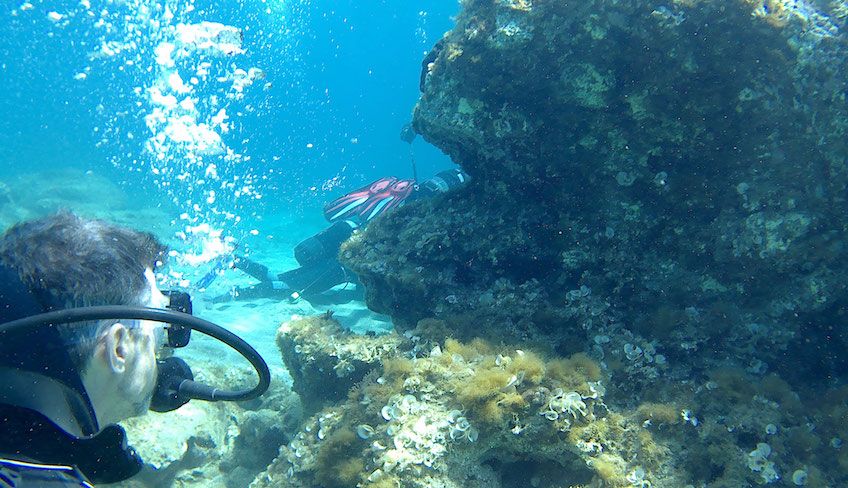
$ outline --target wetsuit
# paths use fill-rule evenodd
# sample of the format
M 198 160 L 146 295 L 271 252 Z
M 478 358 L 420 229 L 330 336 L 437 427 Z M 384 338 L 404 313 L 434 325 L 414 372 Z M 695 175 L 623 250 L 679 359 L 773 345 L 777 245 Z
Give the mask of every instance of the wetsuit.
M 248 299 L 267 297 L 283 294 L 287 296 L 308 297 L 316 295 L 344 283 L 357 283 L 356 275 L 338 262 L 339 247 L 363 224 L 353 220 L 339 220 L 321 232 L 299 243 L 294 250 L 295 257 L 300 267 L 278 274 L 273 274 L 266 266 L 244 257 L 235 257 L 232 266 L 243 271 L 259 281 L 256 285 L 236 290 L 234 294 L 225 294 L 214 301 L 225 301 L 233 298 Z M 460 170 L 446 170 L 425 181 L 411 193 L 405 202 L 421 198 L 428 198 L 464 185 L 468 180 L 468 176 Z
M 99 483 L 111 483 L 124 480 L 136 474 L 141 468 L 142 462 L 133 449 L 127 446 L 124 430 L 116 425 L 109 426 L 91 438 L 78 438 L 64 431 L 44 416 L 30 409 L 0 404 L 0 487 L 29 488 L 76 486 L 91 486 L 89 479 Z M 53 400 L 62 402 L 60 397 Z
M 115 424 L 99 429 L 96 417 L 77 370 L 70 358 L 66 346 L 54 327 L 41 327 L 27 332 L 0 334 L 0 488 L 27 488 L 73 486 L 91 486 L 87 479 L 100 483 L 113 483 L 134 476 L 141 468 L 142 462 L 133 449 L 127 446 L 124 430 Z M 21 282 L 16 272 L 0 264 L 0 324 L 57 308 L 50 304 L 46 294 L 30 288 Z

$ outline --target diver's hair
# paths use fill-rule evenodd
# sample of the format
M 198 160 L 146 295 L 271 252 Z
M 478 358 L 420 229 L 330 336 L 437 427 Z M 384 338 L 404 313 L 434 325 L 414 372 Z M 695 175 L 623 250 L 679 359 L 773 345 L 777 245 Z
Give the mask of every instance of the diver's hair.
M 70 212 L 63 211 L 46 217 L 16 224 L 0 236 L 0 263 L 17 271 L 22 282 L 45 295 L 51 303 L 42 305 L 60 308 L 102 305 L 118 305 L 141 306 L 149 302 L 149 286 L 144 275 L 145 268 L 153 269 L 166 258 L 166 249 L 152 234 L 118 226 L 101 220 L 83 219 Z M 63 339 L 68 344 L 72 359 L 81 373 L 92 355 L 96 340 L 104 329 L 116 321 L 112 320 L 70 325 L 60 328 Z

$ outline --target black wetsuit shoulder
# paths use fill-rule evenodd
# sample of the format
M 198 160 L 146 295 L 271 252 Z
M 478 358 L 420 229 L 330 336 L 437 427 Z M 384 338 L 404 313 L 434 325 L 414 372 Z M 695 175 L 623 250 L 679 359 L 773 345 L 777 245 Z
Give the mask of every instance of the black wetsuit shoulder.
M 9 484 L 14 487 L 91 486 L 85 484 L 87 479 L 100 483 L 111 483 L 124 480 L 134 475 L 141 469 L 142 461 L 132 448 L 127 446 L 124 429 L 116 425 L 108 426 L 92 438 L 78 439 L 66 433 L 42 415 L 35 411 L 10 405 L 0 404 L 0 459 L 5 461 L 0 464 L 7 476 L 19 475 L 22 480 L 17 484 Z M 69 480 L 75 484 L 65 485 L 60 483 Z M 48 480 L 58 484 L 46 484 Z M 0 487 L 6 486 L 0 481 Z

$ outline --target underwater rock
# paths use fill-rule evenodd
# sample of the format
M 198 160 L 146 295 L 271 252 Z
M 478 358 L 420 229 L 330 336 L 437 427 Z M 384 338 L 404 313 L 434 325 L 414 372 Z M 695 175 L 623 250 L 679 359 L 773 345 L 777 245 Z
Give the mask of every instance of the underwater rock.
M 54 212 L 68 205 L 74 205 L 92 211 L 114 211 L 126 208 L 129 201 L 128 195 L 107 177 L 92 172 L 71 168 L 58 170 L 23 174 L 9 183 L 13 193 L 27 197 L 15 199 L 30 211 L 36 213 Z
M 715 0 L 654 2 L 467 0 L 424 75 L 423 91 L 414 113 L 414 129 L 453 158 L 473 178 L 466 188 L 426 201 L 416 201 L 378 218 L 344 245 L 340 257 L 365 283 L 369 308 L 390 315 L 398 329 L 430 340 L 483 338 L 496 343 L 537 345 L 538 350 L 563 357 L 582 351 L 603 364 L 610 380 L 603 404 L 626 420 L 605 426 L 617 445 L 641 444 L 640 455 L 678 471 L 664 482 L 647 460 L 635 467 L 601 454 L 592 459 L 593 472 L 611 486 L 748 486 L 797 480 L 820 487 L 848 484 L 848 457 L 842 455 L 845 432 L 834 420 L 844 413 L 845 392 L 836 386 L 848 367 L 848 329 L 842 327 L 848 302 L 848 262 L 845 258 L 848 130 L 846 2 Z M 554 404 L 578 415 L 583 407 L 565 388 Z M 494 459 L 488 466 L 509 466 L 510 459 Z M 480 440 L 492 439 L 481 429 Z
M 822 394 L 809 387 L 796 389 L 776 374 L 760 376 L 738 368 L 722 367 L 709 371 L 703 382 L 666 377 L 635 396 L 627 382 L 615 380 L 616 370 L 623 367 L 617 359 L 600 362 L 583 352 L 564 357 L 549 356 L 530 348 L 500 345 L 479 338 L 465 343 L 451 339 L 437 343 L 412 335 L 409 343 L 382 358 L 381 365 L 363 378 L 344 398 L 309 417 L 269 466 L 254 479 L 251 488 L 290 487 L 358 488 L 498 487 L 684 487 L 700 480 L 710 480 L 705 486 L 751 486 L 802 479 L 810 486 L 840 486 L 848 477 L 848 462 L 842 444 L 848 433 L 844 420 L 848 408 L 848 387 L 834 388 Z M 626 346 L 628 356 L 642 361 L 657 354 L 646 344 Z M 662 401 L 637 401 L 648 396 Z
M 209 463 L 217 463 L 230 447 L 228 438 L 232 435 L 229 431 L 230 406 L 224 403 L 190 402 L 176 411 L 163 414 L 151 414 L 127 420 L 124 424 L 128 434 L 128 441 L 139 453 L 145 462 L 145 466 L 141 473 L 132 480 L 140 486 L 171 486 L 176 478 L 184 476 L 186 472 L 202 471 L 201 467 Z M 217 469 L 212 469 L 206 476 L 215 476 Z M 191 475 L 197 477 L 198 473 Z
M 329 404 L 345 398 L 349 389 L 380 364 L 382 359 L 394 355 L 406 340 L 394 333 L 382 335 L 357 335 L 342 328 L 338 321 L 329 312 L 318 316 L 295 318 L 281 325 L 277 334 L 277 343 L 284 361 L 293 379 L 293 389 L 300 397 L 306 413 L 310 414 Z
M 665 359 L 685 359 L 695 371 L 716 358 L 693 353 L 707 348 L 723 351 L 743 365 L 758 360 L 790 378 L 813 372 L 845 370 L 848 335 L 832 329 L 846 303 L 848 276 L 843 243 L 848 220 L 843 209 L 848 181 L 848 99 L 844 95 L 844 80 L 848 78 L 844 2 L 720 1 L 549 2 L 468 0 L 424 75 L 424 90 L 414 112 L 414 129 L 453 158 L 473 178 L 467 188 L 426 202 L 413 202 L 376 220 L 343 247 L 342 259 L 365 283 L 369 307 L 390 315 L 401 330 L 413 329 L 422 319 L 441 319 L 456 337 L 486 337 L 544 342 L 562 353 L 599 347 L 608 355 L 624 358 L 624 343 L 653 342 Z M 815 339 L 805 344 L 792 343 L 800 335 Z
M 383 360 L 382 367 L 367 375 L 348 395 L 346 399 L 312 416 L 266 471 L 258 476 L 250 487 L 313 487 L 336 488 L 357 486 L 362 488 L 489 487 L 535 486 L 540 488 L 605 486 L 616 487 L 649 486 L 685 486 L 684 477 L 670 462 L 670 449 L 655 441 L 636 412 L 617 413 L 604 404 L 606 374 L 598 364 L 582 353 L 565 358 L 547 358 L 533 351 L 494 345 L 481 340 L 464 343 L 449 339 L 442 344 L 419 342 L 413 350 Z
M 65 168 L 60 170 L 40 172 L 24 173 L 0 182 L 0 228 L 4 229 L 17 222 L 34 218 L 61 210 L 69 210 L 86 217 L 106 219 L 119 224 L 126 224 L 136 228 L 143 226 L 145 230 L 156 231 L 162 236 L 171 232 L 168 228 L 169 214 L 161 208 L 147 205 L 151 203 L 148 196 L 136 195 L 121 188 L 105 176 L 73 168 Z

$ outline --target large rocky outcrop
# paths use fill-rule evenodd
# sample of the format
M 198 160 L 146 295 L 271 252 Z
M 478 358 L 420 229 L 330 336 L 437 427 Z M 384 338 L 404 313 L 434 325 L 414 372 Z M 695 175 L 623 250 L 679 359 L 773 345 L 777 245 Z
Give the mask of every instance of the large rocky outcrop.
M 834 371 L 842 366 L 846 337 L 832 328 L 846 302 L 845 204 L 848 119 L 845 3 L 726 0 L 535 2 L 528 0 L 465 0 L 455 28 L 441 40 L 414 114 L 414 129 L 453 158 L 474 179 L 468 187 L 439 199 L 411 204 L 376 221 L 343 249 L 342 258 L 366 283 L 370 307 L 391 315 L 400 328 L 412 328 L 422 319 L 437 318 L 458 337 L 476 335 L 545 342 L 561 353 L 594 347 L 598 353 L 630 364 L 629 352 L 660 349 L 665 359 L 686 358 L 686 366 L 703 366 L 728 358 L 761 372 L 787 352 L 802 365 Z M 801 334 L 813 341 L 794 341 Z M 708 350 L 721 354 L 691 354 Z

